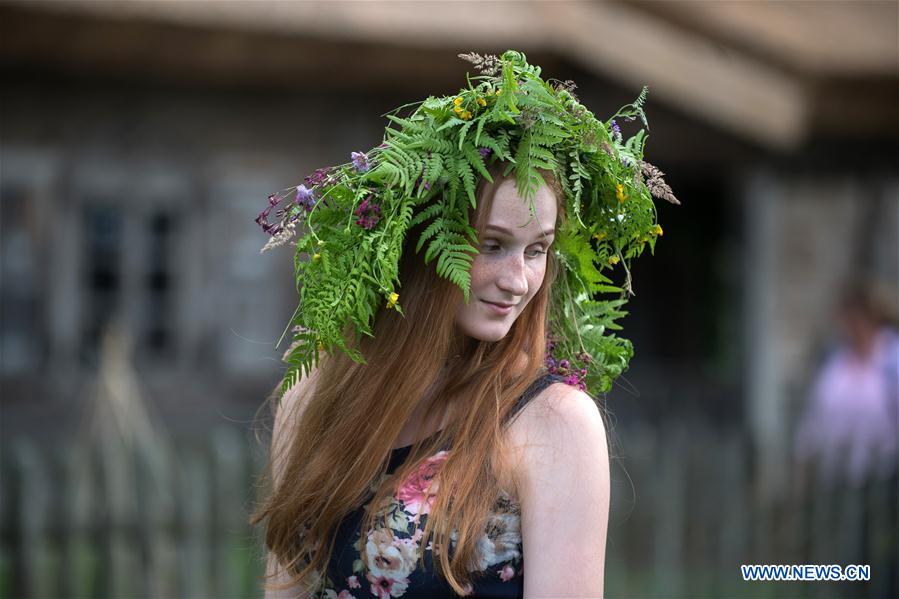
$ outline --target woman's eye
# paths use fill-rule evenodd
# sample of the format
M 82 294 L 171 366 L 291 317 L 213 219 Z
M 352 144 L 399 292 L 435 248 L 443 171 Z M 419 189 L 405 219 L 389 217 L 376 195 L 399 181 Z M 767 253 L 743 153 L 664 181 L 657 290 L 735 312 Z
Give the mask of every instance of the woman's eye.
M 479 250 L 484 253 L 491 253 L 502 250 L 501 245 L 494 243 L 482 243 Z M 541 247 L 533 248 L 526 251 L 526 256 L 530 258 L 538 258 L 539 256 L 547 253 L 548 252 Z

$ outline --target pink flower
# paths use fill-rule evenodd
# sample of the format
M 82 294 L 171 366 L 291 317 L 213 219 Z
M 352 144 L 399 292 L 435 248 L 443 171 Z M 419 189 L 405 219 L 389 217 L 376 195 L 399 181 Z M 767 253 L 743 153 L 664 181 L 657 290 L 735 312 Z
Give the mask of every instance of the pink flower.
M 337 599 L 355 599 L 355 598 L 347 589 L 343 590 L 337 595 Z
M 408 584 L 408 580 L 396 580 L 383 576 L 376 576 L 369 572 L 366 576 L 367 580 L 371 583 L 371 593 L 380 599 L 389 599 L 391 596 L 398 597 L 405 593 Z
M 349 587 L 353 589 L 362 587 L 358 580 L 357 576 L 354 575 L 347 578 L 347 582 Z
M 410 474 L 400 487 L 396 495 L 397 499 L 403 502 L 405 510 L 413 515 L 429 513 L 439 486 L 437 482 L 432 482 L 440 467 L 449 457 L 447 451 L 441 451 L 423 462 L 419 467 L 417 471 Z
M 504 583 L 512 579 L 515 575 L 515 570 L 511 565 L 507 564 L 501 570 L 497 571 L 501 578 Z

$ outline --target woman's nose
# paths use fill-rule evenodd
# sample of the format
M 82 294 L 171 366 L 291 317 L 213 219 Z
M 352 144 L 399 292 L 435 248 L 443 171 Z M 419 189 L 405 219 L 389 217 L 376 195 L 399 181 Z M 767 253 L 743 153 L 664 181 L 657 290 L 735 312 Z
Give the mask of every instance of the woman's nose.
M 516 255 L 510 255 L 504 262 L 501 267 L 500 275 L 497 281 L 497 286 L 501 289 L 511 294 L 518 296 L 522 296 L 527 293 L 528 287 L 525 270 L 524 257 L 520 254 Z

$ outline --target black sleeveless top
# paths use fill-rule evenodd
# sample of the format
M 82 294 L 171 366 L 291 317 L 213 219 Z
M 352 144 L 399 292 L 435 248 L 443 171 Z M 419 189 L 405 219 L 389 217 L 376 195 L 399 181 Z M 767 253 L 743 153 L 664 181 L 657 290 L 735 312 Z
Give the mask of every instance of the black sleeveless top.
M 423 549 L 420 542 L 437 487 L 431 480 L 448 456 L 448 451 L 439 451 L 424 461 L 417 471 L 407 478 L 379 515 L 382 526 L 363 536 L 361 530 L 364 506 L 349 514 L 339 526 L 327 572 L 314 596 L 331 599 L 398 598 L 410 599 L 452 597 L 458 596 L 446 581 L 435 574 L 432 557 L 434 550 L 430 542 Z M 502 598 L 523 596 L 523 557 L 520 526 L 520 506 L 502 492 L 489 517 L 485 532 L 478 542 L 478 564 L 468 596 Z M 544 373 L 527 389 L 514 408 L 512 418 L 534 397 L 553 382 L 564 382 L 564 376 Z M 405 462 L 413 446 L 396 448 L 391 452 L 387 472 L 392 473 Z M 364 543 L 368 555 L 365 563 L 361 556 Z M 421 568 L 418 562 L 422 550 L 425 568 Z

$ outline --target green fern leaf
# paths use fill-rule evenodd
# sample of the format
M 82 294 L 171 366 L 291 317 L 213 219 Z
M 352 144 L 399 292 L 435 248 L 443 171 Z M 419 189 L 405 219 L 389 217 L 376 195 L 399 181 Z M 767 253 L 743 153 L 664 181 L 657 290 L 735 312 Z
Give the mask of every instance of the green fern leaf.
M 470 164 L 483 178 L 489 182 L 494 181 L 485 166 L 484 161 L 479 151 L 475 150 L 472 146 L 466 145 L 463 149 L 463 154 Z

